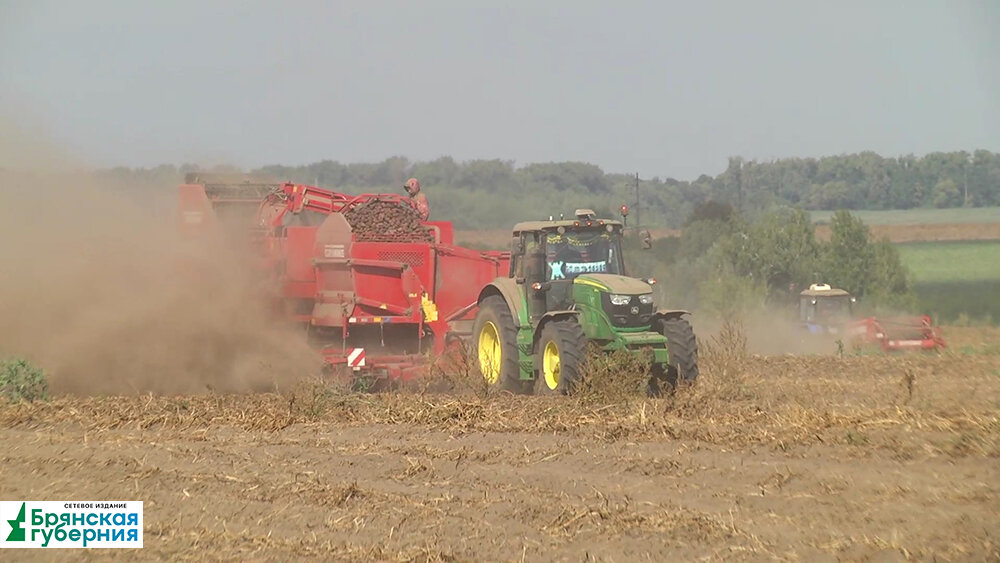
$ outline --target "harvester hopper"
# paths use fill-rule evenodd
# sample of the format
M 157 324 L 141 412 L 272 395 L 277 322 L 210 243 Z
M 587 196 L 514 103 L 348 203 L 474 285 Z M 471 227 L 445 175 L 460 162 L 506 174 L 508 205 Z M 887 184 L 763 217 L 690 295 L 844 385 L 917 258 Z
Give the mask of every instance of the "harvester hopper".
M 329 365 L 344 365 L 355 371 L 392 378 L 405 378 L 423 368 L 429 355 L 442 353 L 450 341 L 471 332 L 480 288 L 509 270 L 509 253 L 477 251 L 454 245 L 452 223 L 422 221 L 410 199 L 394 194 L 364 194 L 356 196 L 304 185 L 282 182 L 261 193 L 243 184 L 230 189 L 192 183 L 180 186 L 180 212 L 182 231 L 192 236 L 216 236 L 216 226 L 226 221 L 232 232 L 242 232 L 256 254 L 250 255 L 260 276 L 273 282 L 278 294 L 260 296 L 277 304 L 285 320 L 302 326 Z M 215 212 L 235 200 L 252 200 L 255 211 L 249 219 L 230 214 L 224 219 Z

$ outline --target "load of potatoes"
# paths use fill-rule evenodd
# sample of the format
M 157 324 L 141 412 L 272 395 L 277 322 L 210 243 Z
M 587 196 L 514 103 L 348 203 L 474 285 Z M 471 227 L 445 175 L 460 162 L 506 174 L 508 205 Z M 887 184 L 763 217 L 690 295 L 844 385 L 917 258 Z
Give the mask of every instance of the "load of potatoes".
M 356 242 L 434 242 L 434 236 L 430 228 L 423 224 L 417 210 L 411 206 L 395 201 L 373 200 L 346 211 L 345 217 L 351 226 Z

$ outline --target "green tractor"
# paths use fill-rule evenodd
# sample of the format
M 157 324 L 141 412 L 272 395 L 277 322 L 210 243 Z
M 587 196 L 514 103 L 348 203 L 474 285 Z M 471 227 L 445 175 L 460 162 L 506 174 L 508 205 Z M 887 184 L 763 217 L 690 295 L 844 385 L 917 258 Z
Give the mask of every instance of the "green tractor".
M 649 393 L 658 394 L 664 383 L 693 382 L 698 374 L 696 338 L 683 310 L 657 309 L 651 288 L 656 280 L 627 277 L 622 252 L 623 225 L 620 221 L 596 219 L 593 210 L 579 209 L 575 219 L 525 222 L 514 225 L 510 274 L 487 285 L 480 293 L 471 343 L 480 372 L 490 385 L 519 394 L 571 394 L 583 375 L 589 342 L 607 352 L 622 349 L 649 355 L 651 362 Z

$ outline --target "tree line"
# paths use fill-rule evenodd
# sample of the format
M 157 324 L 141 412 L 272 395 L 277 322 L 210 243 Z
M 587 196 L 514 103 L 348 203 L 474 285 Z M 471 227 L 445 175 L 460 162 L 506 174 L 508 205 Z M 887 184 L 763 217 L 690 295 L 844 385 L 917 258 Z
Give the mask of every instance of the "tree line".
M 352 193 L 371 192 L 400 192 L 403 181 L 417 176 L 429 198 L 434 218 L 455 221 L 457 228 L 505 228 L 520 220 L 571 212 L 578 207 L 591 207 L 603 215 L 615 215 L 620 205 L 627 204 L 639 213 L 641 224 L 653 227 L 681 227 L 698 206 L 710 201 L 729 204 L 747 217 L 756 217 L 776 207 L 786 206 L 809 210 L 906 209 L 924 207 L 1000 206 L 1000 154 L 985 150 L 971 152 L 938 152 L 920 156 L 883 157 L 872 152 L 814 158 L 787 158 L 764 162 L 736 157 L 730 158 L 724 171 L 714 176 L 704 174 L 692 181 L 655 177 L 636 180 L 635 175 L 606 172 L 594 164 L 578 162 L 535 163 L 517 167 L 513 161 L 495 159 L 459 162 L 448 156 L 416 163 L 398 155 L 376 163 L 341 163 L 330 159 L 300 166 L 268 165 L 249 173 Z M 193 165 L 167 165 L 151 168 L 115 168 L 100 172 L 106 178 L 117 183 L 147 185 L 180 182 L 185 173 L 199 169 Z M 236 171 L 223 165 L 210 171 Z
M 896 247 L 887 240 L 876 240 L 862 221 L 847 210 L 836 211 L 831 220 L 831 240 L 824 242 L 816 239 L 814 226 L 804 210 L 787 207 L 774 208 L 750 221 L 727 204 L 712 202 L 697 207 L 680 236 L 658 239 L 648 252 L 631 249 L 628 266 L 637 276 L 655 274 L 666 282 L 661 285 L 665 302 L 711 312 L 724 317 L 736 316 L 770 308 L 792 310 L 800 291 L 815 283 L 827 283 L 850 292 L 860 300 L 863 309 L 909 310 L 915 306 L 912 282 Z M 631 246 L 638 245 L 633 234 Z

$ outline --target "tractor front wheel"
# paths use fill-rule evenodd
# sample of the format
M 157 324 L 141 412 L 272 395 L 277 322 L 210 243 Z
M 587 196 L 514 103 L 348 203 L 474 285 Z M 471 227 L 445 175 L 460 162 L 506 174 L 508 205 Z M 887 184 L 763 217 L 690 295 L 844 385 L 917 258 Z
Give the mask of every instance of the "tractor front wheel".
M 685 318 L 676 317 L 658 320 L 657 327 L 660 333 L 668 339 L 667 345 L 669 356 L 668 364 L 663 377 L 670 386 L 675 387 L 681 382 L 688 384 L 694 383 L 698 376 L 697 345 L 695 334 L 689 322 Z
M 571 394 L 582 376 L 583 365 L 586 355 L 585 348 L 587 339 L 576 317 L 571 317 L 549 321 L 543 328 L 536 351 L 537 357 L 536 364 L 538 368 L 535 386 L 535 394 L 564 395 Z
M 517 341 L 517 330 L 511 313 L 503 297 L 492 296 L 484 299 L 480 305 L 474 322 L 473 337 L 471 342 L 474 355 L 474 365 L 491 389 L 496 388 L 520 394 L 529 393 L 531 382 L 520 380 L 520 374 Z

